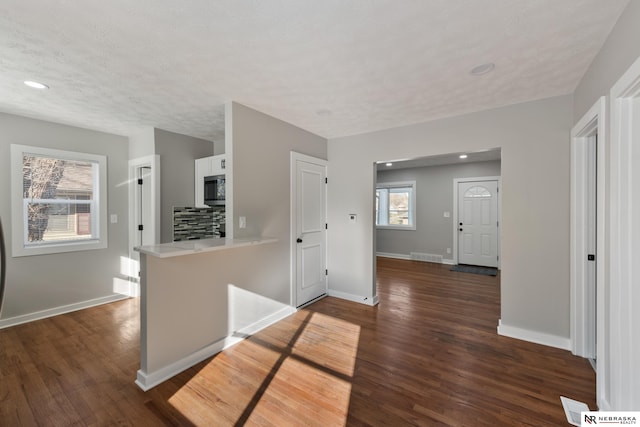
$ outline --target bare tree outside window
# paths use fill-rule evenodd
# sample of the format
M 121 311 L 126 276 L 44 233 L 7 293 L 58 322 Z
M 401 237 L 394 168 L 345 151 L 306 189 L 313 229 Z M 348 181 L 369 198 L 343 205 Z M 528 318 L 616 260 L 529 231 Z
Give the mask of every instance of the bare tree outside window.
M 107 156 L 16 144 L 11 144 L 10 149 L 12 246 L 13 256 L 17 257 L 102 249 L 108 248 L 107 203 Z
M 89 162 L 59 159 L 25 154 L 23 158 L 23 197 L 26 201 L 28 237 L 27 243 L 65 241 L 91 238 L 91 206 L 93 191 L 93 165 Z
M 26 199 L 53 199 L 55 195 L 57 187 L 64 173 L 64 161 L 59 159 L 46 158 L 31 156 L 23 156 L 23 197 Z M 28 206 L 27 218 L 28 216 L 28 242 L 42 241 L 44 233 L 48 226 L 50 205 L 43 203 L 30 203 Z

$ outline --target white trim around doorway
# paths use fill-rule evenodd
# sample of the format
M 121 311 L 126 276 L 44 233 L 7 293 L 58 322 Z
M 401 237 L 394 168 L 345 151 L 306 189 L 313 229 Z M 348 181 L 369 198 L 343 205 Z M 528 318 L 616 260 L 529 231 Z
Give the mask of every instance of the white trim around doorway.
M 570 271 L 571 303 L 570 326 L 571 348 L 573 354 L 583 357 L 593 357 L 593 348 L 595 343 L 595 359 L 600 367 L 597 381 L 598 395 L 604 393 L 601 389 L 605 373 L 602 369 L 605 365 L 604 341 L 605 267 L 604 259 L 605 249 L 605 241 L 606 187 L 605 183 L 606 169 L 606 100 L 603 95 L 578 122 L 573 128 L 571 134 L 571 168 Z M 587 282 L 581 279 L 588 268 L 585 249 L 584 223 L 586 214 L 581 207 L 588 196 L 588 188 L 584 183 L 588 158 L 585 145 L 588 139 L 597 137 L 596 154 L 596 246 L 595 251 L 596 273 L 596 287 L 591 290 L 587 288 Z M 595 331 L 590 330 L 589 326 L 597 320 Z M 590 302 L 592 298 L 596 298 L 595 305 Z
M 597 395 L 599 409 L 638 408 L 640 404 L 640 366 L 637 362 L 640 352 L 640 339 L 637 332 L 637 326 L 640 322 L 640 293 L 637 289 L 640 278 L 640 228 L 637 223 L 640 212 L 640 169 L 636 166 L 640 161 L 640 151 L 637 146 L 640 135 L 640 58 L 638 58 L 610 90 L 610 128 L 611 132 L 608 171 L 608 236 L 609 252 L 607 277 L 608 295 L 605 316 L 606 363 L 608 388 L 604 396 Z

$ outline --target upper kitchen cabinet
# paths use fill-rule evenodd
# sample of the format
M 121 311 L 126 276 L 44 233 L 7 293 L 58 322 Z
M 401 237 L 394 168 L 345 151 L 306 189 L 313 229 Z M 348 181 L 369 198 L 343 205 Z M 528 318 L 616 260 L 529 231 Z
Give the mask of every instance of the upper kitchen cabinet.
M 195 160 L 195 207 L 207 207 L 204 203 L 204 177 L 215 175 L 224 175 L 226 172 L 226 155 L 221 155 L 211 156 Z
M 222 155 L 212 156 L 208 159 L 210 159 L 211 175 L 222 175 L 226 173 L 226 155 Z

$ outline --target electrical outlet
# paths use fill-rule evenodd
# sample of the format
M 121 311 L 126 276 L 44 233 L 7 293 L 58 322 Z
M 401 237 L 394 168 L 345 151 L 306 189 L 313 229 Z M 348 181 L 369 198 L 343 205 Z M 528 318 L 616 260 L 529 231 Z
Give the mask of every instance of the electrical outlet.
M 451 254 L 451 250 L 452 252 L 451 248 L 447 248 L 446 251 L 447 254 Z

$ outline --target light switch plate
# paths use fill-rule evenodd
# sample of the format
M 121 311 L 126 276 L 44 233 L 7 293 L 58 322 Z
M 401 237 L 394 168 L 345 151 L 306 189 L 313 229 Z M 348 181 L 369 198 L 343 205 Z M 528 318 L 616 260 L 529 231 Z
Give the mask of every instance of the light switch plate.
M 118 218 L 117 214 L 111 214 L 110 217 L 110 223 L 115 224 L 118 222 Z
M 449 211 L 445 211 L 443 215 L 446 218 L 450 218 L 450 216 L 451 216 Z
M 246 217 L 244 216 L 240 216 L 239 219 L 239 223 L 238 225 L 240 229 L 242 229 L 246 228 Z

